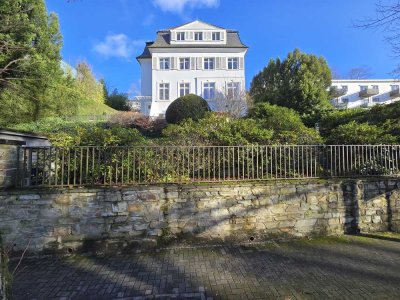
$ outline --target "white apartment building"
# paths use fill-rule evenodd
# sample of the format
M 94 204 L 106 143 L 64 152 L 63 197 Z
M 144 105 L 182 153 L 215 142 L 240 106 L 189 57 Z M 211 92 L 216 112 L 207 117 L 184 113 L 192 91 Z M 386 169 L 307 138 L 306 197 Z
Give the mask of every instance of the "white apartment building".
M 331 91 L 332 98 L 331 102 L 335 107 L 343 109 L 346 108 L 355 108 L 359 107 L 366 108 L 379 104 L 388 104 L 400 100 L 400 80 L 390 79 L 370 79 L 350 80 L 344 79 L 346 80 L 332 80 Z
M 141 95 L 135 99 L 141 102 L 141 112 L 152 117 L 164 116 L 169 105 L 177 98 L 192 93 L 200 96 L 206 99 L 212 109 L 218 111 L 223 111 L 219 101 L 221 97 L 232 99 L 241 94 L 245 89 L 245 58 L 248 48 L 241 42 L 238 31 L 229 30 L 199 21 L 195 21 L 180 26 L 157 32 L 157 36 L 155 42 L 147 42 L 143 53 L 137 59 L 141 67 Z

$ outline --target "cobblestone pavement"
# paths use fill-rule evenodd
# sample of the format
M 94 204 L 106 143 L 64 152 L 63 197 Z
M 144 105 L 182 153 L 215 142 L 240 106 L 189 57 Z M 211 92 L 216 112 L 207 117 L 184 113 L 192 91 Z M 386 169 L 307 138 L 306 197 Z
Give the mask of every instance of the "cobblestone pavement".
M 400 299 L 400 235 L 377 236 L 365 237 L 348 237 L 295 242 L 273 242 L 249 246 L 210 247 L 190 249 L 174 248 L 139 252 L 133 254 L 110 257 L 88 257 L 76 255 L 62 258 L 33 258 L 24 260 L 15 278 L 13 289 L 15 299 L 255 299 Z

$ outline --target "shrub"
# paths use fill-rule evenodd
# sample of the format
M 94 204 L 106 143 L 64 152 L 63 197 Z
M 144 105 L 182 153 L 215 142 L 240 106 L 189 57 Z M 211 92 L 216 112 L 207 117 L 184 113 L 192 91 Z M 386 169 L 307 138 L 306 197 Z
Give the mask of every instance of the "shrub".
M 320 144 L 323 140 L 317 131 L 312 128 L 309 128 L 305 126 L 299 114 L 292 109 L 269 104 L 270 103 L 258 103 L 249 112 L 249 117 L 256 119 L 259 127 L 274 130 L 274 135 L 272 139 L 273 142 L 279 144 Z
M 192 94 L 188 95 L 184 96 L 177 99 L 171 103 L 166 112 L 166 122 L 173 124 L 177 124 L 181 123 L 184 119 L 191 119 L 195 121 L 202 119 L 207 111 L 211 111 L 206 101 L 202 97 Z
M 263 122 L 263 125 L 270 128 L 281 131 L 289 131 L 296 130 L 300 127 L 304 127 L 304 125 L 299 114 L 295 110 L 288 108 L 270 104 L 268 103 L 259 103 L 250 109 L 248 117 L 252 118 L 257 119 Z
M 109 120 L 108 123 L 110 126 L 117 125 L 124 127 L 133 127 L 135 124 L 135 120 L 143 116 L 143 115 L 137 112 L 119 112 L 117 113 L 112 115 Z
M 270 144 L 273 133 L 273 130 L 271 130 L 259 127 L 257 120 L 247 119 L 234 119 L 232 120 L 223 115 L 215 113 L 207 113 L 204 118 L 196 122 L 190 119 L 186 120 L 178 125 L 174 124 L 170 124 L 167 128 L 163 130 L 163 135 L 167 142 L 176 144 L 193 145 L 234 145 L 259 144 Z
M 360 124 L 354 121 L 353 121 L 346 124 L 340 125 L 335 129 L 333 129 L 328 139 L 328 143 L 333 144 L 352 144 L 356 145 L 365 144 L 391 144 L 396 142 L 396 138 L 394 136 L 385 133 L 384 129 L 375 125 L 371 125 L 367 123 L 362 123 Z
M 332 130 L 336 128 L 341 125 L 346 124 L 352 121 L 360 121 L 365 113 L 365 109 L 355 108 L 356 109 L 335 110 L 328 113 L 322 116 L 320 120 L 320 127 L 321 133 L 325 136 L 329 136 Z

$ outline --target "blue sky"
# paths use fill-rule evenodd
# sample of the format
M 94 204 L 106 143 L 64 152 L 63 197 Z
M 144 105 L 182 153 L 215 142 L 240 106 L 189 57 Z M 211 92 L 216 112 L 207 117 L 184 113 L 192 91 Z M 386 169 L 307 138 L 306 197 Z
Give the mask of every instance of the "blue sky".
M 360 19 L 374 15 L 376 0 L 187 0 L 46 0 L 49 11 L 54 11 L 59 15 L 64 42 L 62 53 L 64 60 L 73 65 L 82 60 L 87 61 L 92 67 L 97 77 L 105 79 L 111 89 L 117 88 L 121 91 L 134 94 L 140 92 L 140 68 L 135 58 L 142 52 L 145 41 L 153 40 L 157 30 L 176 26 L 191 20 L 197 19 L 226 28 L 239 30 L 243 42 L 250 47 L 246 60 L 246 78 L 248 87 L 253 76 L 265 66 L 270 58 L 284 57 L 295 48 L 324 57 L 332 68 L 343 77 L 354 67 L 369 66 L 373 78 L 391 78 L 390 74 L 397 62 L 392 56 L 381 31 L 362 30 L 353 27 L 353 23 Z

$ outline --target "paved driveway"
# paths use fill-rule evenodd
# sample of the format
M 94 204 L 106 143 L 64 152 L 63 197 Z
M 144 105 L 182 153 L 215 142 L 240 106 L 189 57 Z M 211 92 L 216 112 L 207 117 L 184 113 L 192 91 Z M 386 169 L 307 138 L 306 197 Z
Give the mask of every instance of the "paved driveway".
M 400 235 L 387 234 L 378 236 L 358 237 L 328 238 L 296 242 L 270 242 L 263 244 L 248 246 L 210 247 L 189 249 L 175 248 L 155 250 L 111 257 L 96 257 L 74 256 L 63 258 L 40 258 L 24 260 L 15 279 L 13 289 L 15 299 L 255 299 L 400 299 Z

